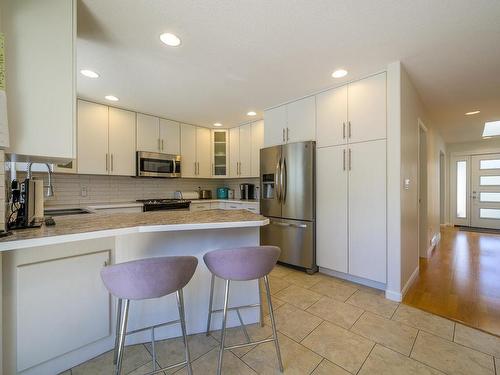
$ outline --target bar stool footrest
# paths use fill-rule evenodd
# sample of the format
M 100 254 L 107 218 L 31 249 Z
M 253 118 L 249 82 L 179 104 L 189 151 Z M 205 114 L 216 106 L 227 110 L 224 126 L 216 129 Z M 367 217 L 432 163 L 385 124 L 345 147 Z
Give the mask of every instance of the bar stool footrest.
M 269 342 L 272 342 L 276 340 L 275 338 L 267 338 L 269 339 L 258 340 L 260 341 L 251 342 L 243 344 L 238 344 L 227 347 L 224 347 L 224 350 L 229 350 L 246 347 L 248 346 L 257 345 Z
M 187 365 L 187 361 L 183 361 L 176 364 L 171 365 L 166 367 L 155 370 L 151 372 L 146 373 L 143 375 L 153 375 L 159 373 L 163 371 L 166 371 L 182 365 Z

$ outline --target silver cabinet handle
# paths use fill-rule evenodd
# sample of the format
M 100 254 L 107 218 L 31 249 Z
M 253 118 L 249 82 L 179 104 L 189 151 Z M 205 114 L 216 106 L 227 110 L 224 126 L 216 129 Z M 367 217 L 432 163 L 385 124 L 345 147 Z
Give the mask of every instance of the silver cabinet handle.
M 107 172 L 109 170 L 108 165 L 108 153 L 106 153 L 106 162 L 105 167 Z
M 349 151 L 349 170 L 353 169 L 351 168 L 352 166 L 352 153 L 350 148 Z
M 161 142 L 159 137 L 157 140 L 158 146 L 158 150 L 161 151 Z
M 347 123 L 343 122 L 343 131 L 342 129 L 343 139 L 347 138 L 346 137 L 346 124 Z
M 351 123 L 352 122 L 348 121 L 348 137 L 351 138 Z
M 164 148 L 164 141 L 162 138 L 161 143 L 161 149 L 163 152 Z
M 345 172 L 346 168 L 346 151 L 347 150 L 343 149 L 343 169 Z
M 287 126 L 286 131 L 286 139 L 288 143 L 289 140 L 289 129 Z
M 114 161 L 113 154 L 111 154 L 111 172 L 113 171 L 114 167 Z
M 198 174 L 197 173 L 196 162 L 194 162 L 194 175 Z
M 198 170 L 197 174 L 198 172 L 198 176 L 200 173 L 200 169 L 199 162 L 197 162 Z
M 285 142 L 285 128 L 282 128 L 282 141 Z

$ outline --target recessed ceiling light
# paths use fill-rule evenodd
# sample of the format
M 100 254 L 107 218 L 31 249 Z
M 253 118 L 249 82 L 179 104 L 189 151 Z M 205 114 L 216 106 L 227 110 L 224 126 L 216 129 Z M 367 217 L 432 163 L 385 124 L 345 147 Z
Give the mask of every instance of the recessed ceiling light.
M 472 111 L 465 113 L 465 115 L 474 115 L 480 113 L 480 112 L 479 110 L 476 110 Z
M 248 114 L 246 115 L 251 116 L 256 116 L 256 112 L 254 111 L 250 111 L 246 113 Z
M 91 70 L 85 69 L 83 69 L 79 72 L 83 75 L 89 78 L 98 78 L 99 76 L 99 74 Z
M 176 47 L 180 45 L 182 43 L 181 42 L 180 38 L 175 35 L 171 33 L 164 33 L 160 35 L 160 40 L 165 44 L 172 47 Z
M 217 127 L 221 127 L 223 125 L 220 123 L 214 123 L 213 126 Z
M 335 78 L 340 78 L 344 77 L 349 73 L 346 70 L 342 69 L 338 69 L 332 73 L 332 77 Z
M 485 122 L 485 124 L 482 136 L 484 137 L 499 136 L 500 134 L 500 121 L 494 121 L 490 122 Z
M 110 101 L 116 101 L 120 100 L 115 96 L 111 95 L 106 95 L 105 98 L 106 99 Z

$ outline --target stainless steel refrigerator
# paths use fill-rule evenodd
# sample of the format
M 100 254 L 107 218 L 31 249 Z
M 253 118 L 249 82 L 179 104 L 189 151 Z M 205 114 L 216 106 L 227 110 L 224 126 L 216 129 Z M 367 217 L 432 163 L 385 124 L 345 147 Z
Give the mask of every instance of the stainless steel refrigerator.
M 261 214 L 270 219 L 270 224 L 261 228 L 260 241 L 262 245 L 274 245 L 281 248 L 280 262 L 304 268 L 308 273 L 317 272 L 315 240 L 315 142 L 309 141 L 264 148 L 260 152 L 260 171 L 261 193 L 260 206 Z

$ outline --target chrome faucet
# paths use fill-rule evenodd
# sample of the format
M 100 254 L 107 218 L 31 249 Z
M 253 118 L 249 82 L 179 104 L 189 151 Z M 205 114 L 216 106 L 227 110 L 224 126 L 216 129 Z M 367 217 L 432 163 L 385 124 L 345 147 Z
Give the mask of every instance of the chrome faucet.
M 46 192 L 46 197 L 50 197 L 54 196 L 54 193 L 52 181 L 52 171 L 49 164 L 47 163 L 41 163 L 39 164 L 43 164 L 47 167 L 48 173 L 48 185 L 47 185 L 43 187 L 47 189 Z M 31 180 L 32 175 L 32 171 L 31 170 L 33 162 L 29 162 L 27 166 L 27 178 Z

